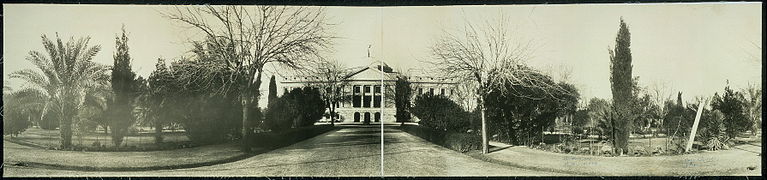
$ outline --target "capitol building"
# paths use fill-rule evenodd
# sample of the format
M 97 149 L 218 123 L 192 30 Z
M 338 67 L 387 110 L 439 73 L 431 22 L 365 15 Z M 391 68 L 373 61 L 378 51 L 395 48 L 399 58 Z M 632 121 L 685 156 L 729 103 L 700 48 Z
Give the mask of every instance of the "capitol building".
M 441 95 L 449 97 L 453 97 L 456 92 L 456 82 L 440 78 L 424 76 L 404 76 L 402 73 L 393 71 L 387 64 L 379 62 L 374 62 L 367 66 L 353 68 L 343 84 L 342 91 L 345 96 L 351 96 L 347 100 L 335 104 L 338 115 L 337 119 L 337 124 L 360 124 L 397 123 L 395 116 L 396 110 L 393 98 L 396 81 L 398 77 L 403 76 L 411 83 L 412 93 L 412 103 L 417 94 L 424 94 L 428 93 L 436 95 Z M 283 92 L 288 92 L 293 89 L 305 87 L 310 85 L 310 83 L 317 83 L 318 78 L 314 77 L 300 76 L 283 77 L 279 85 L 283 88 Z M 417 117 L 413 117 L 412 121 L 417 121 Z M 384 88 L 381 88 L 382 80 L 382 76 Z M 382 94 L 385 98 L 382 102 Z

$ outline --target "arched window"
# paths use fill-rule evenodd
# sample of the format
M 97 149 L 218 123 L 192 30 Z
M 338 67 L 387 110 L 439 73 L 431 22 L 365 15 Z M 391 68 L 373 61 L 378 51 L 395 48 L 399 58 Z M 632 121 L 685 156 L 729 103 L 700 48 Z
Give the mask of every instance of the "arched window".
M 375 122 L 380 122 L 381 118 L 381 116 L 380 112 L 376 112 L 375 114 L 374 112 L 374 118 Z
M 360 113 L 359 112 L 355 112 L 354 115 L 354 122 L 360 122 Z

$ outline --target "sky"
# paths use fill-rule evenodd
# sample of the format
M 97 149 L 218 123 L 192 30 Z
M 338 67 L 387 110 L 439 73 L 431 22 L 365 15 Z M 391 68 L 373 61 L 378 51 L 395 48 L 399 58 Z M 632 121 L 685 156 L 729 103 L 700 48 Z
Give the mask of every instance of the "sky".
M 684 99 L 689 100 L 698 96 L 709 96 L 716 92 L 722 92 L 727 80 L 734 89 L 746 88 L 749 84 L 761 85 L 761 70 L 762 18 L 761 3 L 671 3 L 667 4 L 612 4 L 449 6 L 389 7 L 324 7 L 328 22 L 332 24 L 330 31 L 337 37 L 331 46 L 333 52 L 325 55 L 336 59 L 348 66 L 363 66 L 371 64 L 366 52 L 371 51 L 372 59 L 382 60 L 398 71 L 412 71 L 428 68 L 424 61 L 433 60 L 428 50 L 440 35 L 463 27 L 466 22 L 478 23 L 495 20 L 502 16 L 509 21 L 511 32 L 519 42 L 533 42 L 532 56 L 526 63 L 550 74 L 554 78 L 575 84 L 585 101 L 593 97 L 611 99 L 608 48 L 614 46 L 621 17 L 627 22 L 631 35 L 631 47 L 633 62 L 633 75 L 639 77 L 639 84 L 646 88 L 661 87 L 667 96 L 682 90 Z M 130 54 L 133 59 L 133 69 L 138 75 L 147 77 L 153 69 L 157 58 L 174 59 L 189 55 L 190 40 L 199 38 L 201 33 L 163 17 L 162 13 L 171 11 L 174 6 L 144 5 L 64 5 L 42 4 L 3 4 L 3 80 L 12 88 L 23 87 L 23 81 L 8 79 L 8 73 L 32 66 L 25 59 L 32 50 L 43 51 L 40 35 L 54 36 L 57 32 L 62 38 L 91 36 L 90 45 L 101 45 L 101 50 L 93 60 L 111 66 L 115 47 L 115 38 L 124 24 L 129 37 Z M 263 83 L 261 89 L 266 91 L 268 83 Z M 269 75 L 264 75 L 264 82 L 268 82 Z M 266 104 L 264 96 L 259 104 Z

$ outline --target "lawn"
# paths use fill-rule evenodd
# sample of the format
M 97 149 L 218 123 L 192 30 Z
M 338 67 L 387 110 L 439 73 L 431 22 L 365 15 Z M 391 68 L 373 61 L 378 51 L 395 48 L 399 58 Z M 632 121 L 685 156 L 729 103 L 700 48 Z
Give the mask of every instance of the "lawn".
M 302 141 L 337 128 L 330 126 L 312 126 L 308 127 L 296 128 L 279 132 L 265 132 L 256 134 L 252 136 L 250 151 L 243 151 L 240 143 L 222 143 L 213 145 L 197 146 L 189 148 L 178 148 L 158 151 L 148 149 L 154 147 L 167 147 L 154 144 L 153 139 L 150 133 L 139 133 L 135 136 L 128 137 L 129 145 L 146 149 L 137 149 L 119 150 L 120 152 L 100 152 L 88 150 L 84 151 L 63 151 L 44 148 L 36 148 L 37 144 L 28 145 L 32 142 L 50 146 L 58 146 L 58 132 L 33 128 L 19 136 L 13 138 L 6 136 L 3 147 L 4 163 L 8 165 L 84 171 L 88 170 L 103 171 L 125 171 L 171 169 L 197 167 L 236 161 L 257 154 L 266 152 Z M 171 132 L 168 137 L 176 141 L 161 144 L 180 144 L 188 143 L 188 139 L 180 132 Z M 104 137 L 103 133 L 93 133 L 83 138 L 83 142 L 109 141 L 109 137 Z M 21 145 L 20 141 L 28 144 Z
M 561 133 L 549 133 L 544 135 L 544 144 L 533 146 L 533 148 L 539 149 L 552 152 L 561 153 L 587 155 L 614 156 L 607 152 L 612 150 L 611 142 L 605 139 L 600 141 L 597 136 L 592 136 L 581 138 L 575 138 L 575 143 L 569 144 L 563 143 L 564 139 L 572 135 Z M 673 143 L 666 144 L 668 139 L 663 133 L 656 136 L 637 134 L 639 135 L 632 135 L 629 141 L 629 149 L 628 156 L 649 156 L 676 155 L 679 153 L 668 150 L 676 147 Z M 742 134 L 731 141 L 732 145 L 749 144 L 757 146 L 761 146 L 761 133 L 754 135 L 749 132 Z M 702 140 L 697 138 L 694 144 L 692 153 L 701 152 Z
M 136 133 L 125 137 L 123 141 L 124 146 L 117 150 L 111 140 L 111 137 L 103 131 L 96 132 L 92 132 L 82 136 L 73 135 L 72 143 L 76 146 L 85 150 L 92 151 L 132 151 L 161 150 L 174 149 L 194 146 L 183 131 L 172 131 L 166 130 L 163 136 L 163 143 L 157 145 L 154 140 L 154 133 L 145 129 L 141 129 Z M 51 149 L 55 149 L 59 147 L 61 143 L 59 130 L 46 130 L 35 127 L 31 127 L 16 137 L 4 136 L 4 139 L 21 144 L 29 145 L 41 148 Z M 102 147 L 98 147 L 94 144 L 98 144 Z
M 19 145 L 14 143 L 4 142 L 3 149 L 4 164 L 19 166 L 29 166 L 58 169 L 75 170 L 81 170 L 124 171 L 169 169 L 195 167 L 229 162 L 247 157 L 249 154 L 241 151 L 238 145 L 229 143 L 171 150 L 161 151 L 125 152 L 104 152 L 70 151 L 49 150 Z

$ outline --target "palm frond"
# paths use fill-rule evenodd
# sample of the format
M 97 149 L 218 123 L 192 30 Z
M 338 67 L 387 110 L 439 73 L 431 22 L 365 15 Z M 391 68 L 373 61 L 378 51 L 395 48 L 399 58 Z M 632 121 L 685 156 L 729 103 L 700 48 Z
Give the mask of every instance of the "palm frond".
M 45 89 L 50 83 L 45 76 L 31 69 L 24 69 L 12 73 L 8 76 L 11 78 L 15 78 L 24 80 L 32 85 L 42 89 Z

